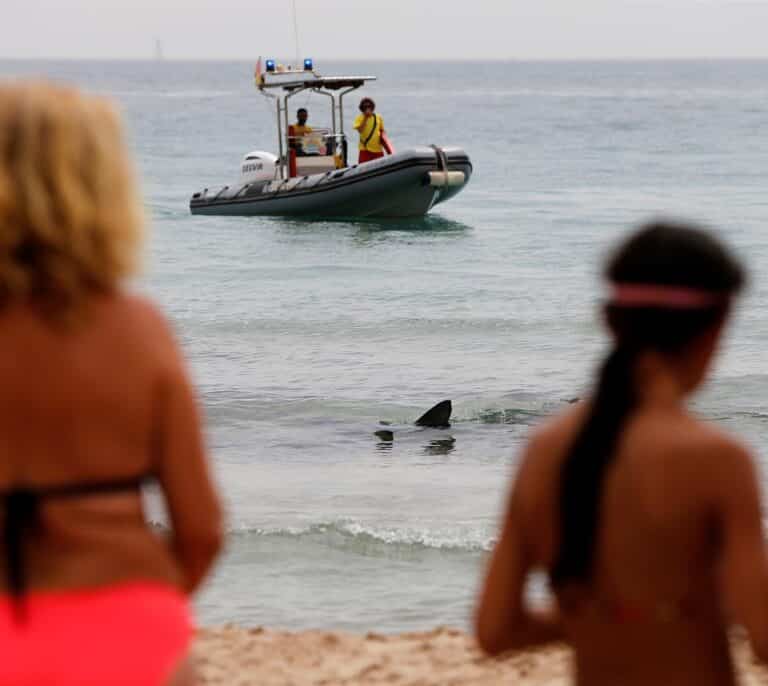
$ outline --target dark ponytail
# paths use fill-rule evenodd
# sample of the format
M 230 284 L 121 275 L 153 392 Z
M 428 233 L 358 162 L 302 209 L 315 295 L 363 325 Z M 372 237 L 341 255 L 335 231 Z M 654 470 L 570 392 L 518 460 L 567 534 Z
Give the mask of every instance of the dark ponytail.
M 559 514 L 560 546 L 550 573 L 553 585 L 562 586 L 568 582 L 589 582 L 592 577 L 604 480 L 608 469 L 615 457 L 622 430 L 635 408 L 637 394 L 634 384 L 635 362 L 640 351 L 651 349 L 664 353 L 679 353 L 694 339 L 723 318 L 727 309 L 727 297 L 740 289 L 744 280 L 743 267 L 709 233 L 696 228 L 661 222 L 645 226 L 622 245 L 609 262 L 606 275 L 611 283 L 680 286 L 726 295 L 721 304 L 683 310 L 660 307 L 622 307 L 610 303 L 606 308 L 606 317 L 617 343 L 602 365 L 587 417 L 572 444 L 561 468 Z
M 598 510 L 605 473 L 615 454 L 615 448 L 624 423 L 633 408 L 635 396 L 632 380 L 635 350 L 625 346 L 618 346 L 610 353 L 602 365 L 591 411 L 573 444 L 561 471 L 561 547 L 551 576 L 554 584 L 558 585 L 569 579 L 585 579 L 590 577 L 595 544 L 595 529 L 598 518 Z

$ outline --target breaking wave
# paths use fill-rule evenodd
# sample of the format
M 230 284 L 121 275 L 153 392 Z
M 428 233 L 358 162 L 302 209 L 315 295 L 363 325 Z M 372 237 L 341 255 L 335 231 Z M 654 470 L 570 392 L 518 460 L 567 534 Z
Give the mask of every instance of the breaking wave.
M 234 539 L 259 539 L 275 541 L 285 540 L 300 543 L 304 542 L 324 545 L 337 548 L 341 547 L 349 548 L 392 547 L 402 550 L 429 550 L 477 553 L 489 551 L 495 542 L 489 531 L 477 526 L 457 526 L 452 529 L 434 530 L 424 527 L 375 526 L 352 520 L 341 519 L 314 523 L 299 527 L 265 528 L 241 526 L 233 528 L 230 533 Z

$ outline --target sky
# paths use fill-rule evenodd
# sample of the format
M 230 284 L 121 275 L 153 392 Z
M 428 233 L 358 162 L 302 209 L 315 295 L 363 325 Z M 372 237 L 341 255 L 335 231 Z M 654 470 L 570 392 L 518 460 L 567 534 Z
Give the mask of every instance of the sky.
M 730 57 L 739 58 L 768 58 L 768 0 L 295 0 L 300 54 L 322 59 L 586 59 Z M 290 59 L 297 53 L 292 10 L 294 0 L 70 0 L 0 0 L 0 58 L 153 58 L 159 39 L 163 56 L 169 59 L 253 59 L 259 55 Z

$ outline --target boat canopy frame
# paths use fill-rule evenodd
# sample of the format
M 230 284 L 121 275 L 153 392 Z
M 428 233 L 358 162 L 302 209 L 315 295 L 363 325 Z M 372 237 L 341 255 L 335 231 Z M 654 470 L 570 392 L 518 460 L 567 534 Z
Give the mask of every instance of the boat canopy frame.
M 290 175 L 288 153 L 290 149 L 288 100 L 302 92 L 311 91 L 330 98 L 331 109 L 331 136 L 335 141 L 336 149 L 343 151 L 343 165 L 348 167 L 346 138 L 343 116 L 343 100 L 346 95 L 362 87 L 366 82 L 376 80 L 376 76 L 323 76 L 310 72 L 301 72 L 297 70 L 284 72 L 270 72 L 263 74 L 257 83 L 257 87 L 264 96 L 274 99 L 276 104 L 276 117 L 278 140 L 278 171 L 280 179 L 287 179 Z M 274 94 L 272 90 L 281 90 L 282 94 Z

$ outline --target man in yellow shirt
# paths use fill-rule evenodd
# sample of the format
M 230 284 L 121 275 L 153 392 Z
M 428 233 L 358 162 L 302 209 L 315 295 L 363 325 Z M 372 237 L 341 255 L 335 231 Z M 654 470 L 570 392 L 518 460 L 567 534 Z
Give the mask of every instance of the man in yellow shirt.
M 312 128 L 306 124 L 308 117 L 308 112 L 306 108 L 299 108 L 296 113 L 297 123 L 289 126 L 289 146 L 296 150 L 296 154 L 301 156 L 306 154 L 303 148 L 302 140 L 305 135 L 312 132 Z
M 353 126 L 360 135 L 358 164 L 383 157 L 384 147 L 381 138 L 385 137 L 383 117 L 375 112 L 375 103 L 371 98 L 365 97 L 360 101 L 359 108 L 361 113 L 354 119 Z

